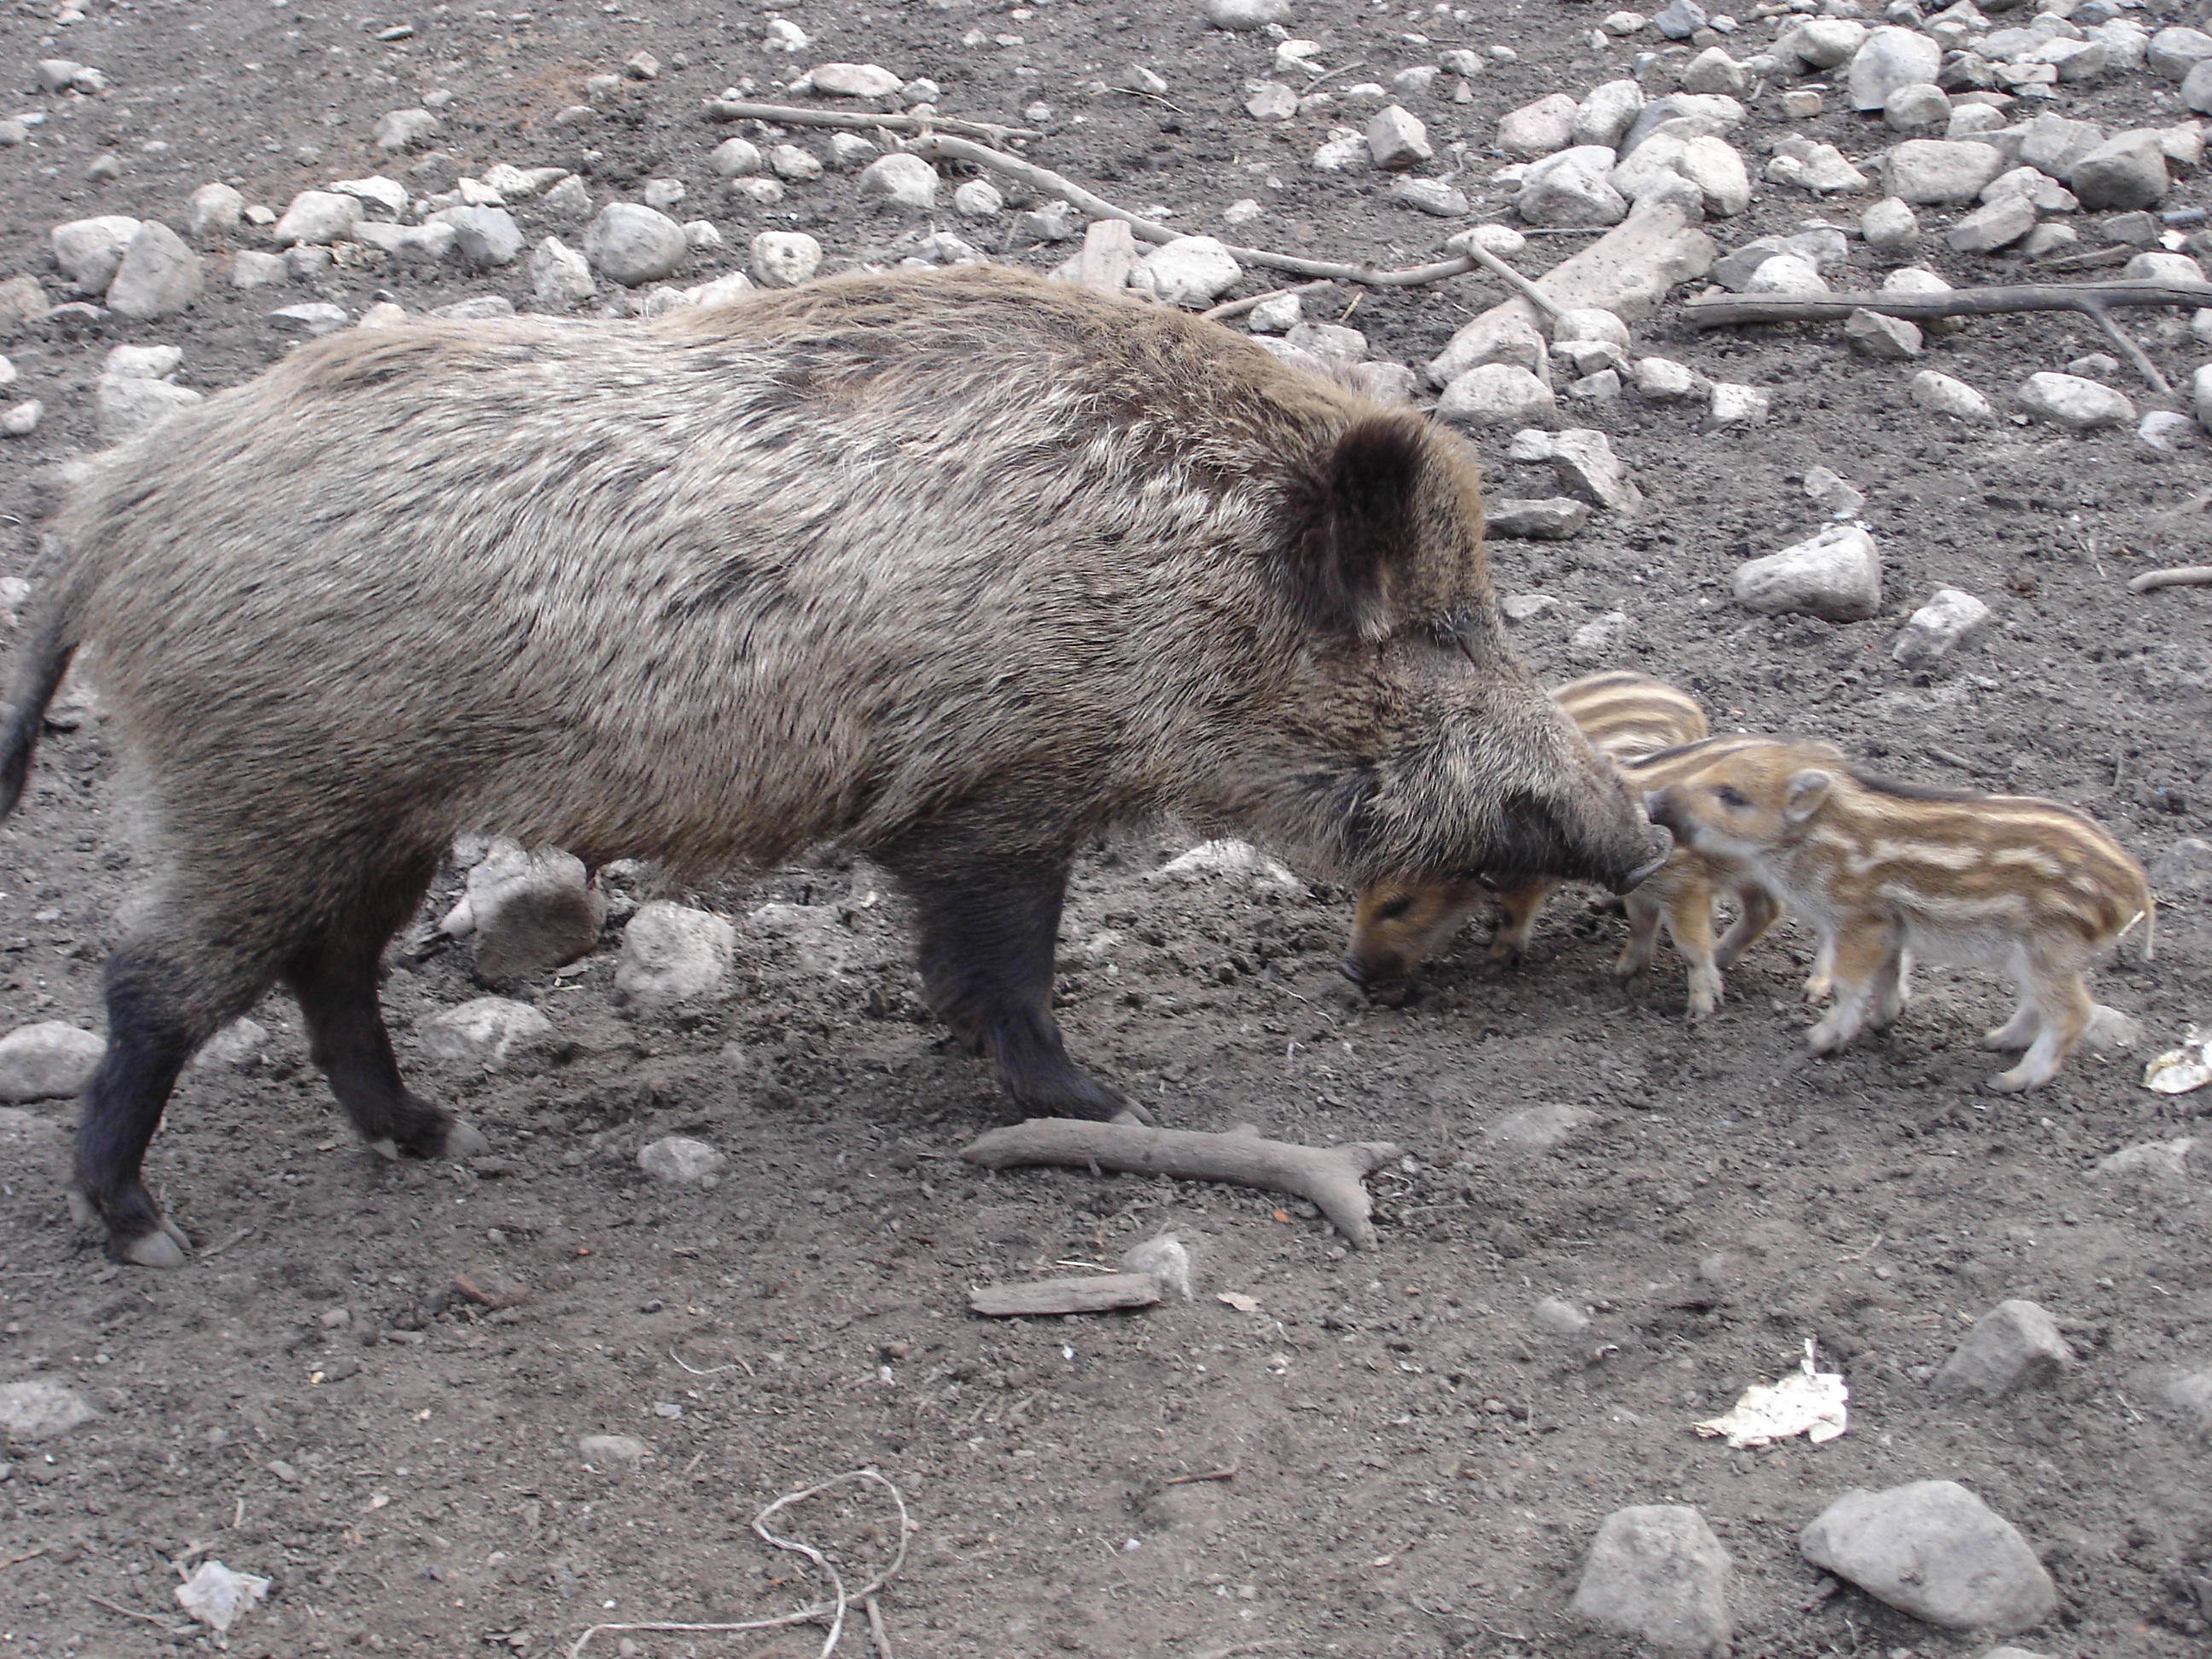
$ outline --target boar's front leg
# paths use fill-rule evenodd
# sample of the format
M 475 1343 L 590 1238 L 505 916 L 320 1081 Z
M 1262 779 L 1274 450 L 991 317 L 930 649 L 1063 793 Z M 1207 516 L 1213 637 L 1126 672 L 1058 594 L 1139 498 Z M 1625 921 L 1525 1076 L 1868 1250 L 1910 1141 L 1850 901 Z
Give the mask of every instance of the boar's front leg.
M 994 1060 L 1007 1092 L 1027 1116 L 1106 1120 L 1129 1109 L 1121 1096 L 1071 1065 L 1051 1013 L 1054 949 L 1071 860 L 1064 857 L 1012 860 L 986 834 L 962 835 L 939 825 L 876 854 L 908 889 L 917 911 L 919 964 L 928 1003 L 969 1048 Z

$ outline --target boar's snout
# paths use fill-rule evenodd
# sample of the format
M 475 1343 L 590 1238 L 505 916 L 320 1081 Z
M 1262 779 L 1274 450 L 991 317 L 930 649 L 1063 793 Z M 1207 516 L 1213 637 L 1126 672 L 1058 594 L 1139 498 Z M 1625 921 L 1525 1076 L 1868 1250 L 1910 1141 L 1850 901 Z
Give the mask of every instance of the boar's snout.
M 1622 895 L 1631 891 L 1662 866 L 1672 855 L 1675 840 L 1669 828 L 1658 821 L 1655 813 L 1650 828 L 1651 842 L 1651 855 L 1645 862 L 1629 872 L 1614 890 Z

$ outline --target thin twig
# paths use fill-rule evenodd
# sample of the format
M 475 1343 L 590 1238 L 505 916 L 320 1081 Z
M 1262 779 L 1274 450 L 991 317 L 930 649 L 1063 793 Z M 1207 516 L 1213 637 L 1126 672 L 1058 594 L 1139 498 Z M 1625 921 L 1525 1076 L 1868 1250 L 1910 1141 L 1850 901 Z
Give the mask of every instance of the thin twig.
M 1243 315 L 1269 301 L 1284 297 L 1302 297 L 1336 286 L 1333 280 L 1324 279 L 1264 293 L 1217 306 L 1201 313 L 1202 318 L 1208 320 L 1226 321 Z
M 2188 566 L 2172 568 L 2142 573 L 2128 580 L 2127 586 L 2130 592 L 2139 593 L 2171 586 L 2212 586 L 2212 566 Z
M 1170 1486 L 1219 1481 L 1224 1482 L 1233 1480 L 1237 1471 L 1234 1465 L 1214 1468 L 1202 1473 L 1170 1477 L 1163 1481 L 1163 1486 Z
M 670 1358 L 686 1372 L 695 1376 L 709 1376 L 739 1369 L 737 1364 L 732 1364 L 705 1370 L 692 1367 L 678 1357 L 672 1346 L 668 1351 Z
M 877 1597 L 871 1595 L 863 1599 L 863 1605 L 867 1616 L 871 1636 L 875 1644 L 879 1659 L 895 1659 Z
M 1302 95 L 1310 95 L 1329 80 L 1351 73 L 1368 66 L 1368 60 L 1358 60 L 1334 70 L 1327 71 L 1308 83 Z
M 1474 261 L 1497 276 L 1551 320 L 1558 320 L 1565 309 L 1534 283 L 1487 250 L 1470 242 L 1465 251 Z
M 125 1616 L 168 1628 L 170 1620 L 165 1615 L 150 1613 L 130 1608 L 95 1593 L 86 1592 L 87 1599 Z
M 945 118 L 879 113 L 856 113 L 778 106 L 725 98 L 708 100 L 705 110 L 708 119 L 723 124 L 753 118 L 775 125 L 806 125 L 865 131 L 878 128 L 906 135 L 937 131 L 972 134 L 995 143 L 1039 138 L 1044 135 L 1032 129 Z
M 819 1659 L 828 1659 L 838 1644 L 848 1608 L 857 1603 L 865 1607 L 900 1572 L 914 1527 L 899 1487 L 872 1468 L 845 1474 L 774 1501 L 753 1517 L 753 1531 L 773 1547 L 805 1556 L 830 1581 L 833 1598 L 783 1615 L 754 1621 L 700 1623 L 660 1621 L 596 1625 L 585 1630 L 567 1650 L 567 1659 L 575 1659 L 598 1634 L 641 1632 L 678 1633 L 729 1633 L 782 1627 L 799 1624 L 828 1622 L 828 1632 Z M 769 1531 L 765 1522 L 780 1510 L 853 1482 L 872 1482 L 887 1491 L 897 1511 L 899 1530 L 896 1550 L 879 1574 L 855 1590 L 848 1591 L 836 1570 L 822 1552 L 804 1542 L 786 1539 Z

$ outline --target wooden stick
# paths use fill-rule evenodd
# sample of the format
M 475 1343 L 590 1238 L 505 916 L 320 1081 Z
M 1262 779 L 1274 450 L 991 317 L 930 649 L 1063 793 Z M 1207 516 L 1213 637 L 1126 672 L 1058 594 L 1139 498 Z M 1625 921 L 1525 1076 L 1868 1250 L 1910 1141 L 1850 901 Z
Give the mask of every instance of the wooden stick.
M 2142 573 L 2130 579 L 2126 585 L 2131 592 L 2140 593 L 2171 586 L 2212 586 L 2212 566 L 2188 566 L 2166 568 Z
M 969 1298 L 971 1311 L 991 1316 L 1037 1316 L 1103 1312 L 1152 1306 L 1160 1302 L 1164 1293 L 1160 1278 L 1152 1273 L 1121 1273 L 1070 1278 L 998 1284 L 972 1287 Z
M 993 1170 L 1042 1164 L 1221 1182 L 1291 1194 L 1313 1201 L 1355 1248 L 1373 1249 L 1378 1241 L 1362 1177 L 1401 1154 L 1401 1148 L 1389 1143 L 1358 1142 L 1322 1149 L 1265 1139 L 1248 1131 L 1213 1134 L 1059 1118 L 1032 1120 L 987 1133 L 962 1152 L 963 1160 Z
M 708 119 L 724 124 L 753 118 L 776 125 L 815 126 L 866 131 L 878 129 L 905 134 L 920 134 L 934 131 L 972 134 L 998 143 L 1012 139 L 1034 139 L 1044 136 L 1036 130 L 945 118 L 807 109 L 758 103 L 737 99 L 721 98 L 708 100 L 705 109 Z
M 1271 291 L 1219 305 L 1200 313 L 1201 318 L 1208 320 L 1226 321 L 1243 315 L 1272 300 L 1283 297 L 1303 296 L 1334 288 L 1336 284 L 1331 280 L 1324 279 Z
M 1466 252 L 1471 258 L 1501 278 L 1549 319 L 1555 321 L 1563 314 L 1565 308 L 1493 253 L 1477 246 L 1469 245 Z

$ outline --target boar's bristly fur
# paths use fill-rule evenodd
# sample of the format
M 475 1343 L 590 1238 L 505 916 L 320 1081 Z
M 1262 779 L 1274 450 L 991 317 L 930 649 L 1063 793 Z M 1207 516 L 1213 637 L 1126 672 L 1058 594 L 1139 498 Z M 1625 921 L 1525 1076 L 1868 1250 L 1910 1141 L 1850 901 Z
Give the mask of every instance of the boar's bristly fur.
M 126 1260 L 179 1257 L 137 1172 L 178 1066 L 279 977 L 294 989 L 331 1087 L 370 1141 L 425 1157 L 447 1148 L 451 1121 L 402 1085 L 374 999 L 378 958 L 457 832 L 484 829 L 599 862 L 643 856 L 684 875 L 761 866 L 836 843 L 884 863 L 914 896 L 927 994 L 1033 1115 L 1109 1115 L 1120 1098 L 1068 1062 L 1049 1012 L 1053 944 L 1073 856 L 1100 829 L 1165 811 L 1271 844 L 1306 866 L 1364 880 L 1498 871 L 1630 881 L 1656 832 L 1510 651 L 1484 565 L 1475 465 L 1460 439 L 1291 369 L 1216 325 L 995 270 L 845 278 L 640 323 L 505 319 L 332 335 L 112 454 L 79 493 L 60 527 L 70 559 L 17 666 L 0 782 L 20 781 L 43 705 L 71 651 L 96 644 L 100 685 L 157 837 L 157 874 L 109 964 L 110 1048 L 87 1094 L 76 1184 Z

